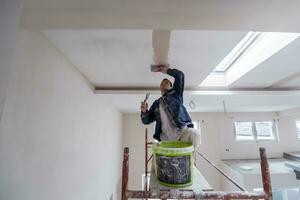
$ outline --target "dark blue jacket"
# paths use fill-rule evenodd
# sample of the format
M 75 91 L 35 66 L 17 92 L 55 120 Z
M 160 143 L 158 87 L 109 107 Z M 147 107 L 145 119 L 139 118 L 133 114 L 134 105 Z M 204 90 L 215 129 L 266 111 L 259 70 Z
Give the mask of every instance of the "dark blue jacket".
M 168 69 L 167 74 L 171 76 L 175 79 L 172 89 L 167 92 L 162 96 L 154 102 L 148 111 L 144 113 L 141 112 L 141 119 L 144 124 L 149 124 L 156 121 L 155 132 L 152 137 L 160 141 L 161 127 L 161 120 L 160 116 L 159 107 L 160 102 L 164 102 L 163 103 L 168 112 L 172 116 L 173 120 L 178 128 L 182 128 L 186 126 L 193 128 L 193 124 L 190 117 L 183 104 L 184 79 L 184 73 L 179 70 L 175 69 Z

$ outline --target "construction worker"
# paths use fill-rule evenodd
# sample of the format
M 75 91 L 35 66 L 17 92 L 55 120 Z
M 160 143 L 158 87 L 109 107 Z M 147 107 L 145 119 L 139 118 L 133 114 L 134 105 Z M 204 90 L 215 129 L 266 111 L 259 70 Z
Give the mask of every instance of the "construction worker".
M 163 79 L 160 85 L 161 97 L 154 101 L 154 102 L 148 111 L 148 102 L 141 102 L 141 119 L 144 124 L 149 124 L 156 121 L 155 132 L 153 136 L 156 140 L 160 141 L 173 140 L 179 140 L 185 142 L 192 142 L 196 151 L 200 143 L 200 136 L 197 130 L 195 129 L 191 119 L 186 109 L 183 104 L 184 78 L 184 73 L 177 69 L 171 69 L 163 65 L 159 65 L 154 72 L 159 72 L 167 74 L 175 78 L 174 84 L 168 79 Z

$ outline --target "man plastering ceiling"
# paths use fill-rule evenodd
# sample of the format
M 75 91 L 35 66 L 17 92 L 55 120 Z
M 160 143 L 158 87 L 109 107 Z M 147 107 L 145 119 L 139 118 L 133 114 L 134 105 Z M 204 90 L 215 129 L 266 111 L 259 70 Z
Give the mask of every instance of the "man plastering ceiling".
M 156 65 L 152 65 L 152 72 L 159 72 L 170 75 L 175 79 L 174 84 L 168 79 L 163 79 L 160 85 L 161 97 L 154 101 L 149 110 L 147 101 L 141 102 L 141 119 L 144 124 L 149 124 L 155 121 L 156 123 L 154 137 L 157 141 L 178 140 L 185 142 L 192 142 L 196 151 L 200 144 L 200 136 L 197 130 L 195 129 L 191 119 L 186 109 L 183 104 L 183 97 L 185 77 L 183 72 L 177 69 L 172 69 L 167 66 L 170 36 L 170 31 L 164 30 L 153 30 L 153 39 L 154 61 Z

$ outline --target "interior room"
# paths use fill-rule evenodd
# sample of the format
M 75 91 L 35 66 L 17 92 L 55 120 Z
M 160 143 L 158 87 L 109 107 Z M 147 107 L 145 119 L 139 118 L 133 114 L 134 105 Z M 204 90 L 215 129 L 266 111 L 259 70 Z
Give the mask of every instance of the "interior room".
M 300 24 L 299 1 L 267 0 L 222 1 L 212 0 L 84 0 L 1 0 L 0 12 L 0 200 L 120 200 L 122 195 L 122 169 L 124 148 L 129 147 L 129 165 L 128 188 L 132 190 L 143 190 L 148 181 L 151 163 L 145 164 L 145 153 L 150 156 L 153 152 L 145 146 L 145 135 L 150 143 L 154 142 L 155 122 L 147 125 L 143 124 L 141 118 L 141 106 L 146 94 L 150 93 L 148 100 L 149 107 L 161 97 L 160 82 L 167 77 L 173 84 L 175 79 L 167 74 L 151 71 L 151 64 L 168 64 L 170 69 L 178 69 L 184 73 L 184 83 L 183 104 L 190 116 L 193 124 L 199 135 L 199 148 L 195 150 L 194 164 L 213 191 L 240 191 L 238 187 L 226 178 L 223 173 L 232 178 L 237 185 L 250 192 L 264 192 L 260 161 L 260 147 L 265 148 L 268 159 L 273 200 L 300 200 Z

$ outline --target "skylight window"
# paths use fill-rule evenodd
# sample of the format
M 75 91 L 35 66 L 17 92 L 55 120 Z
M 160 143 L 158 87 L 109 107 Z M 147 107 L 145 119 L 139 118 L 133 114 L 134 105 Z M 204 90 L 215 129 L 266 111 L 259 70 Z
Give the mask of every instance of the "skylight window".
M 269 32 L 248 32 L 246 35 L 218 65 L 210 75 L 198 86 L 203 87 L 226 87 L 234 82 L 272 56 L 278 52 L 299 37 L 300 35 L 299 33 L 291 33 Z M 219 74 L 218 77 L 214 75 Z
M 248 32 L 244 38 L 235 46 L 232 50 L 218 65 L 214 70 L 214 72 L 224 72 L 228 70 L 232 65 L 246 53 L 248 49 L 250 49 L 253 44 L 261 37 L 262 37 L 263 33 L 259 32 Z

